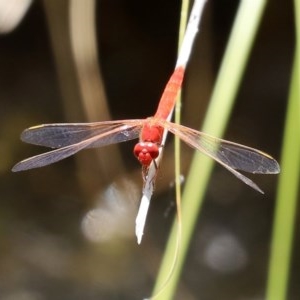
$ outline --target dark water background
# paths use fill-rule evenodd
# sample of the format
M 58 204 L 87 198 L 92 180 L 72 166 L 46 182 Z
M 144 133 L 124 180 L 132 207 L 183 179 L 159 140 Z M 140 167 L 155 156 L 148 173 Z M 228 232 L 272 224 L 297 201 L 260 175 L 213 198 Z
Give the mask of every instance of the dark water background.
M 86 121 L 84 113 L 80 119 L 71 118 L 68 111 L 81 106 L 75 103 L 66 105 L 55 62 L 44 6 L 36 0 L 18 29 L 0 37 L 0 299 L 10 300 L 79 299 L 140 299 L 150 294 L 155 279 L 174 214 L 174 191 L 170 185 L 173 180 L 172 161 L 163 163 L 157 183 L 157 190 L 153 199 L 142 245 L 137 246 L 134 234 L 134 221 L 142 186 L 139 167 L 132 156 L 132 142 L 120 146 L 123 166 L 110 181 L 101 180 L 107 170 L 102 170 L 97 179 L 94 163 L 81 164 L 93 152 L 90 150 L 49 167 L 20 173 L 11 173 L 10 169 L 17 161 L 34 154 L 41 153 L 44 149 L 24 144 L 18 138 L 24 128 L 41 123 Z M 178 299 L 229 300 L 264 300 L 277 177 L 273 176 L 251 176 L 265 191 L 264 197 L 253 191 L 217 166 L 209 185 L 205 202 L 192 243 L 179 287 Z M 163 88 L 172 71 L 176 58 L 177 33 L 180 2 L 176 1 L 105 1 L 97 3 L 97 29 L 100 65 L 112 119 L 144 118 L 153 114 Z M 279 159 L 294 47 L 293 11 L 291 3 L 283 1 L 269 1 L 227 132 L 226 138 L 264 150 Z M 185 83 L 183 111 L 183 124 L 196 128 L 200 126 L 224 50 L 239 1 L 209 1 L 187 72 Z M 300 293 L 298 281 L 300 265 L 299 250 L 299 226 L 297 222 L 289 292 L 289 299 L 297 299 Z M 192 151 L 183 146 L 183 172 L 187 174 Z M 165 153 L 166 160 L 173 152 L 171 143 Z

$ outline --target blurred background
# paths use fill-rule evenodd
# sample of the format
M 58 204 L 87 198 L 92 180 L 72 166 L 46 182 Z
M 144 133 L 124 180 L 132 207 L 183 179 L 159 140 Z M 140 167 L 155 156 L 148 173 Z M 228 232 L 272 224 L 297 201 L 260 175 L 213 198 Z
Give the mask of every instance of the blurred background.
M 131 152 L 135 141 L 100 149 L 83 151 L 75 156 L 45 168 L 12 174 L 10 170 L 17 161 L 48 150 L 22 143 L 18 138 L 24 128 L 43 123 L 80 122 L 143 118 L 153 115 L 163 89 L 174 67 L 177 50 L 177 39 L 181 2 L 172 0 L 142 2 L 137 0 L 67 1 L 50 0 L 38 1 L 8 1 L 0 0 L 0 282 L 0 300 L 89 299 L 142 299 L 151 293 L 176 209 L 175 204 L 173 147 L 171 134 L 167 143 L 148 217 L 142 244 L 137 245 L 134 233 L 135 220 L 142 189 L 141 169 Z M 250 176 L 264 190 L 265 196 L 255 192 L 217 165 L 208 186 L 206 198 L 184 269 L 176 299 L 233 300 L 264 300 L 277 176 Z M 294 27 L 292 3 L 276 0 L 268 3 L 226 135 L 226 139 L 261 149 L 279 160 L 294 48 Z M 182 114 L 182 123 L 193 128 L 200 128 L 239 2 L 239 1 L 208 1 L 184 82 Z M 299 224 L 296 230 L 288 299 L 299 299 L 300 289 L 297 279 L 300 274 L 299 239 Z M 187 176 L 193 151 L 182 145 L 182 175 Z

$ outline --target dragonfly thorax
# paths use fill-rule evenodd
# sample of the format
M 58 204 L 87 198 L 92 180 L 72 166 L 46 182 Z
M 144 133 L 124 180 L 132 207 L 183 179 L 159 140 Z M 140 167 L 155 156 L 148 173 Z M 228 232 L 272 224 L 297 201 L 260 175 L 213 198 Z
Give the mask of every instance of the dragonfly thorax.
M 159 153 L 159 149 L 157 144 L 150 142 L 139 142 L 134 148 L 134 154 L 142 165 L 145 166 L 149 166 L 153 160 L 154 159 L 158 157 Z
M 146 142 L 150 142 L 158 144 L 160 144 L 162 139 L 164 129 L 160 126 L 157 125 L 155 121 L 156 121 L 155 118 L 151 117 L 147 119 L 149 121 L 143 125 L 140 136 L 140 140 Z

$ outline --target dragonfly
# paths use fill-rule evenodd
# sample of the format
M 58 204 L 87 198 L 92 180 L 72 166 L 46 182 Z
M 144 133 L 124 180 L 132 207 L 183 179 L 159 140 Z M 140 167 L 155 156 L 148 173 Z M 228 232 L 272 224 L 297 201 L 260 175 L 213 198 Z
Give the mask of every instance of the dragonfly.
M 154 163 L 159 154 L 159 150 L 162 146 L 162 140 L 164 129 L 177 136 L 189 146 L 199 151 L 213 159 L 233 174 L 239 179 L 254 189 L 262 193 L 264 192 L 250 179 L 238 171 L 243 171 L 251 173 L 268 174 L 275 174 L 280 172 L 280 167 L 276 160 L 268 154 L 256 149 L 236 143 L 224 140 L 182 125 L 171 122 L 167 119 L 174 107 L 177 95 L 181 87 L 185 70 L 184 66 L 177 66 L 169 80 L 162 94 L 156 113 L 151 117 L 143 119 L 135 119 L 112 121 L 107 121 L 88 123 L 57 123 L 34 126 L 24 130 L 21 135 L 21 140 L 31 144 L 53 148 L 54 150 L 31 157 L 21 161 L 12 168 L 12 172 L 16 172 L 46 166 L 66 158 L 84 149 L 91 148 L 96 148 L 140 138 L 132 151 L 142 166 L 142 173 L 145 181 L 149 168 L 152 162 Z

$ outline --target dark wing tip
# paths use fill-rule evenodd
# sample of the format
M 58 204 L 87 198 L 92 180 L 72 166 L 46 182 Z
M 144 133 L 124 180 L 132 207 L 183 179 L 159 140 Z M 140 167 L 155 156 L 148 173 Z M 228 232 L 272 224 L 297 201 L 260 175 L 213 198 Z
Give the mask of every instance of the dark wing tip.
M 277 174 L 281 172 L 281 169 L 279 164 L 274 158 L 274 166 L 272 171 L 271 174 Z
M 22 168 L 22 164 L 18 163 L 16 164 L 12 167 L 11 171 L 14 172 L 24 171 L 26 169 Z
M 265 155 L 265 162 L 261 165 L 261 169 L 259 166 L 255 173 L 268 174 L 277 174 L 281 171 L 279 163 L 272 157 L 268 155 Z
M 20 134 L 20 139 L 24 142 L 30 142 L 32 136 L 32 132 L 33 130 L 39 128 L 37 127 L 42 127 L 40 126 L 34 126 L 29 128 L 28 128 L 22 131 L 21 136 Z

